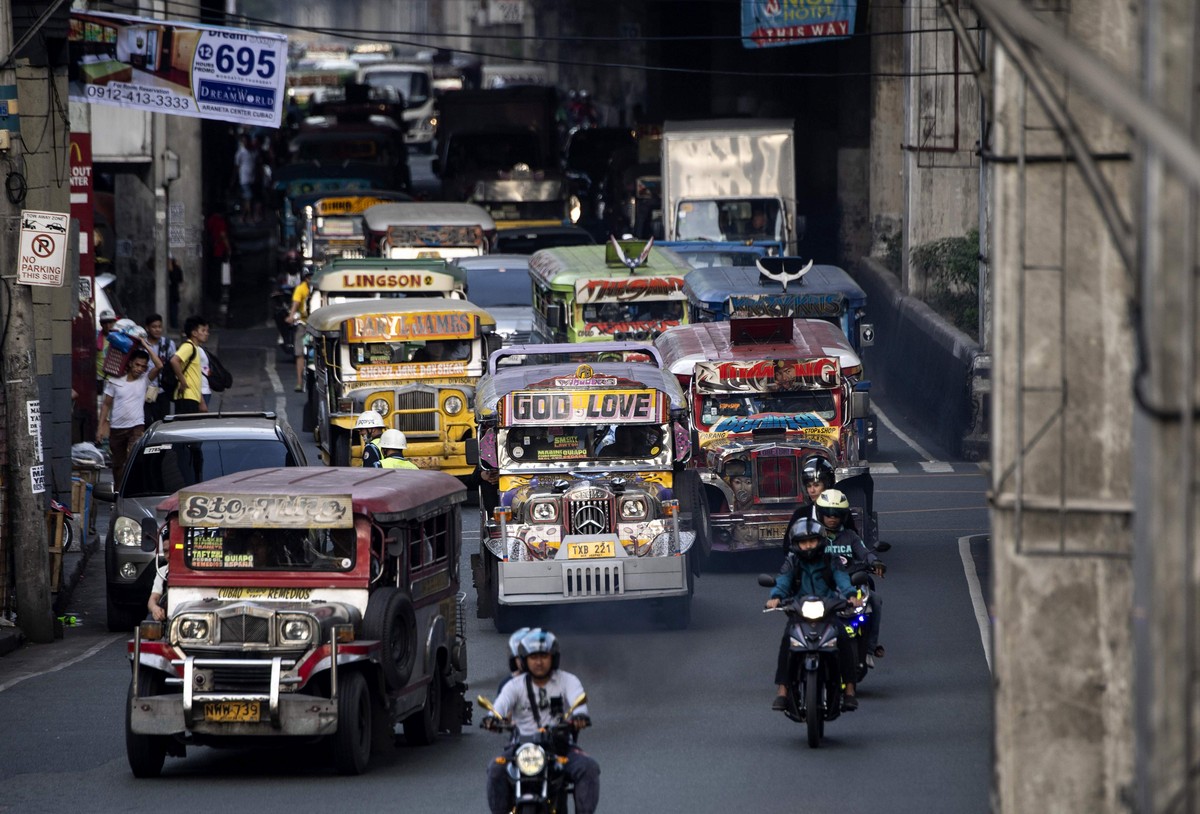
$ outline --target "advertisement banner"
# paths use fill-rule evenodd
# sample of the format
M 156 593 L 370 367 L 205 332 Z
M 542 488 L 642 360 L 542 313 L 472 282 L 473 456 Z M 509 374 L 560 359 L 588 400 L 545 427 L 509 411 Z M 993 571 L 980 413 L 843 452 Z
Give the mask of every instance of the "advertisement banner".
M 743 48 L 754 49 L 802 44 L 849 37 L 854 33 L 854 24 L 858 0 L 741 0 Z
M 71 100 L 276 128 L 282 123 L 287 53 L 287 36 L 104 13 L 72 11 L 68 38 L 70 44 L 69 93 Z

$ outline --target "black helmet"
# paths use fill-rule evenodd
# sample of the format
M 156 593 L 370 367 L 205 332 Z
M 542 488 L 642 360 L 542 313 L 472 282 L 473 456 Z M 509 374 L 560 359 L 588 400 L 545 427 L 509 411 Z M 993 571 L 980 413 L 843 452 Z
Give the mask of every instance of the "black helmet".
M 824 555 L 826 539 L 824 531 L 820 523 L 808 516 L 804 516 L 797 519 L 793 522 L 788 531 L 789 544 L 803 559 L 810 560 L 818 559 Z M 814 549 L 803 551 L 799 549 L 799 541 L 816 538 L 820 544 Z
M 826 490 L 832 488 L 835 481 L 835 471 L 833 465 L 826 459 L 822 457 L 811 457 L 805 462 L 802 472 L 802 481 L 805 486 L 815 481 L 820 481 Z
M 522 659 L 527 659 L 529 655 L 539 653 L 549 653 L 552 658 L 551 666 L 554 671 L 558 669 L 560 658 L 560 651 L 556 636 L 550 632 L 536 627 L 528 633 L 520 642 L 518 646 L 518 656 Z

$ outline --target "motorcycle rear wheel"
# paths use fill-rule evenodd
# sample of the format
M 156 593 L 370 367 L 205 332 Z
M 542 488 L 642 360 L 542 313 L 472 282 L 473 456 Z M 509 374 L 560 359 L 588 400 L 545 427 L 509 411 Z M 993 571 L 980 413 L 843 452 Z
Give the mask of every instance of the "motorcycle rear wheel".
M 811 748 L 819 747 L 823 730 L 824 712 L 822 708 L 822 698 L 820 676 L 819 671 L 814 670 L 807 673 L 805 677 L 805 699 L 807 738 L 808 744 Z

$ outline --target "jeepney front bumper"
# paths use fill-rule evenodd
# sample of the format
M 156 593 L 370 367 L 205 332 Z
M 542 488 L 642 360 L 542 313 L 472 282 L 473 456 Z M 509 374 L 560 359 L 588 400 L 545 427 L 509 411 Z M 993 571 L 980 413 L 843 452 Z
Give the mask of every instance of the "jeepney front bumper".
M 781 548 L 794 507 L 788 504 L 786 512 L 774 509 L 710 515 L 709 521 L 710 535 L 713 551 L 737 551 L 774 549 Z

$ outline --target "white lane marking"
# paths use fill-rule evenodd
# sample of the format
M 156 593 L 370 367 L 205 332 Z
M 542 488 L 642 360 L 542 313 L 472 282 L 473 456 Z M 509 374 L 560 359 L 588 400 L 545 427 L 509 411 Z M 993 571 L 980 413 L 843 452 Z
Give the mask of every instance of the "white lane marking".
M 876 405 L 871 405 L 875 414 L 885 425 L 888 429 L 914 450 L 926 461 L 934 461 L 933 456 L 926 451 L 921 445 L 902 431 L 895 423 L 891 421 L 881 409 Z
M 968 536 L 959 538 L 958 542 L 960 557 L 962 561 L 969 591 L 989 671 L 992 672 L 991 639 L 990 620 L 983 597 L 981 587 L 970 550 L 970 541 L 972 537 Z
M 871 463 L 869 467 L 871 475 L 895 475 L 899 474 L 899 470 L 894 463 Z
M 275 369 L 274 361 L 275 349 L 272 348 L 265 351 L 265 369 L 268 378 L 276 395 L 276 414 L 285 421 L 287 421 L 286 398 L 281 381 Z
M 29 679 L 53 673 L 89 658 L 105 647 L 122 638 L 122 634 L 113 634 L 83 653 L 56 666 L 39 672 L 18 676 L 0 685 L 0 692 L 6 691 L 17 684 Z
M 935 474 L 948 473 L 953 473 L 954 469 L 950 463 L 939 461 L 930 461 L 920 461 L 921 468 L 927 473 Z

